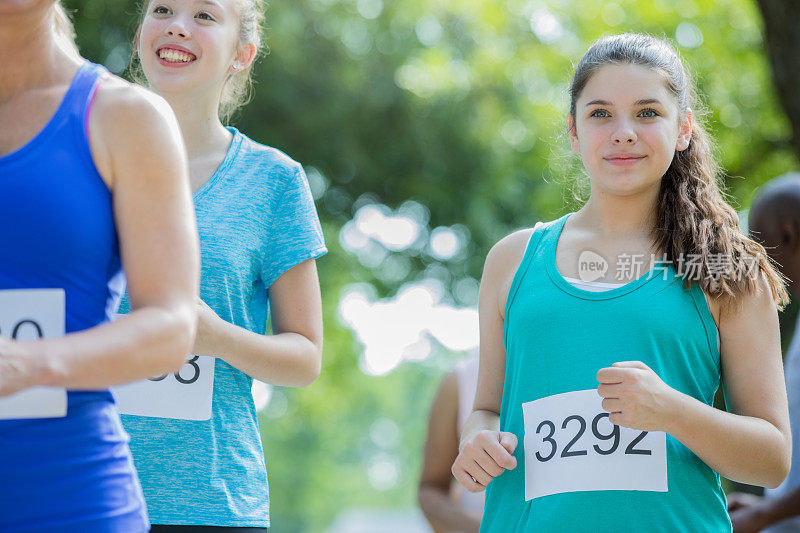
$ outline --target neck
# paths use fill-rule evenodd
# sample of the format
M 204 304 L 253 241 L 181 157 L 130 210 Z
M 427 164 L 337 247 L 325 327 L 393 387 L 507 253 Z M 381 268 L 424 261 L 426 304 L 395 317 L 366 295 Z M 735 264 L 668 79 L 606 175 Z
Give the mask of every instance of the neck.
M 603 237 L 612 239 L 641 237 L 649 239 L 656 219 L 656 204 L 659 190 L 658 186 L 631 196 L 620 196 L 608 193 L 593 187 L 590 198 L 581 210 L 586 225 L 595 229 Z
M 68 43 L 56 35 L 53 25 L 51 12 L 18 14 L 5 17 L 0 25 L 0 102 L 9 99 L 21 91 L 33 87 L 50 85 L 70 79 L 81 59 Z
M 230 144 L 231 134 L 222 124 L 218 115 L 218 101 L 213 98 L 199 98 L 195 95 L 175 95 L 163 94 L 162 96 L 167 100 L 175 114 L 183 136 L 189 159 L 206 154 L 213 150 L 221 149 Z

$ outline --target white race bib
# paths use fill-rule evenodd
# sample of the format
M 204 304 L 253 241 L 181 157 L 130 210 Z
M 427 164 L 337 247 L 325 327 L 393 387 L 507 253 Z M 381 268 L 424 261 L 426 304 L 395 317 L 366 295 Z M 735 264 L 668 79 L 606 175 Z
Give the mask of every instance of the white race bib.
M 0 291 L 0 336 L 21 341 L 28 341 L 40 338 L 55 338 L 63 336 L 65 332 L 65 294 L 63 289 L 22 289 Z M 33 387 L 0 399 L 0 419 L 54 418 L 67 416 L 67 394 L 64 388 Z
M 569 492 L 607 490 L 633 490 L 666 492 L 668 488 L 667 477 L 666 436 L 665 432 L 645 432 L 610 424 L 608 412 L 602 409 L 602 399 L 595 388 L 559 394 L 522 404 L 524 421 L 525 501 L 544 496 Z
M 211 416 L 215 358 L 211 357 L 190 355 L 186 363 L 178 373 L 159 376 L 113 388 L 118 409 L 121 414 L 191 420 L 209 420 Z

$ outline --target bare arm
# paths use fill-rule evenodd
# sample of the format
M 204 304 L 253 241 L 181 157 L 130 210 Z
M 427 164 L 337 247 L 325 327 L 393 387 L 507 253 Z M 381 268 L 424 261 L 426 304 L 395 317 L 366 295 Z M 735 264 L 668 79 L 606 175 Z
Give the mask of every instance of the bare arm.
M 436 532 L 459 531 L 466 533 L 477 533 L 480 527 L 481 517 L 462 508 L 451 498 L 449 493 L 453 478 L 450 469 L 458 453 L 458 433 L 457 429 L 458 409 L 458 385 L 455 373 L 451 372 L 443 379 L 433 403 L 429 418 L 427 439 L 425 444 L 423 466 L 419 487 L 418 496 L 420 507 L 431 525 Z
M 745 297 L 739 310 L 722 311 L 720 321 L 722 375 L 725 393 L 731 413 L 721 411 L 683 395 L 678 409 L 685 409 L 685 416 L 677 417 L 673 435 L 690 448 L 713 469 L 728 478 L 741 482 L 775 488 L 785 479 L 790 467 L 791 439 L 787 402 L 781 356 L 777 311 L 766 286 L 762 281 L 759 294 Z
M 189 351 L 194 334 L 196 317 L 194 302 L 196 298 L 199 260 L 194 220 L 189 193 L 185 153 L 176 121 L 165 101 L 113 78 L 100 86 L 90 118 L 89 127 L 92 152 L 101 175 L 113 192 L 113 208 L 133 312 L 121 320 L 60 338 L 23 343 L 0 343 L 0 359 L 9 352 L 16 362 L 17 382 L 11 387 L 0 377 L 0 395 L 33 385 L 49 385 L 77 389 L 103 388 L 178 369 Z
M 728 495 L 728 509 L 733 527 L 734 533 L 756 533 L 767 527 L 782 521 L 800 516 L 800 488 L 796 488 L 778 498 L 768 499 L 750 494 L 742 493 L 735 493 Z
M 726 396 L 731 412 L 722 411 L 666 386 L 655 373 L 640 362 L 622 362 L 598 372 L 599 392 L 612 423 L 643 430 L 663 430 L 677 438 L 713 469 L 728 478 L 745 483 L 775 488 L 784 480 L 789 471 L 791 450 L 788 410 L 781 358 L 777 312 L 766 284 L 762 281 L 758 294 L 746 296 L 736 310 L 723 310 L 720 319 L 722 373 Z
M 212 355 L 221 358 L 236 368 L 261 381 L 275 385 L 301 387 L 311 384 L 320 375 L 323 337 L 321 298 L 315 260 L 310 259 L 293 267 L 281 275 L 269 288 L 273 335 L 260 335 L 222 320 L 204 303 L 201 307 L 198 334 L 193 353 L 200 355 Z
M 465 423 L 462 433 L 458 456 L 452 468 L 453 475 L 468 490 L 475 492 L 484 490 L 490 481 L 507 469 L 516 468 L 516 460 L 512 454 L 518 442 L 515 434 L 499 431 L 499 416 L 505 376 L 506 355 L 503 343 L 503 322 L 508 292 L 532 231 L 524 230 L 508 236 L 495 245 L 487 256 L 479 294 L 480 346 L 480 365 L 476 395 L 473 411 Z

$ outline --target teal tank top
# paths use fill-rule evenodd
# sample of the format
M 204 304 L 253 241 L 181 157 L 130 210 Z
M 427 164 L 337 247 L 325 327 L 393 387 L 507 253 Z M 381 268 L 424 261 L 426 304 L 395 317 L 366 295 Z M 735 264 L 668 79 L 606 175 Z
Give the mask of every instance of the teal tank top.
M 588 292 L 572 286 L 558 273 L 555 260 L 556 244 L 569 214 L 534 230 L 508 294 L 504 328 L 506 371 L 500 416 L 500 430 L 515 433 L 519 443 L 515 451 L 517 467 L 498 476 L 489 484 L 481 533 L 575 532 L 614 533 L 630 531 L 703 532 L 731 532 L 731 527 L 719 476 L 678 440 L 666 434 L 666 491 L 626 490 L 580 490 L 542 496 L 525 501 L 525 430 L 522 404 L 559 394 L 597 388 L 596 371 L 619 361 L 643 361 L 668 385 L 711 406 L 721 376 L 716 328 L 701 289 L 697 285 L 686 291 L 674 268 L 665 262 L 628 284 L 603 292 Z M 578 420 L 556 420 L 552 427 L 563 434 L 552 442 L 559 453 L 583 453 L 574 460 L 602 462 L 606 458 L 593 450 L 608 452 L 612 442 L 594 437 L 591 420 L 586 420 L 582 431 Z M 537 443 L 550 435 L 549 428 L 544 424 L 528 430 L 528 438 Z M 614 453 L 636 453 L 636 446 L 624 441 Z M 611 432 L 604 428 L 599 433 L 604 436 Z

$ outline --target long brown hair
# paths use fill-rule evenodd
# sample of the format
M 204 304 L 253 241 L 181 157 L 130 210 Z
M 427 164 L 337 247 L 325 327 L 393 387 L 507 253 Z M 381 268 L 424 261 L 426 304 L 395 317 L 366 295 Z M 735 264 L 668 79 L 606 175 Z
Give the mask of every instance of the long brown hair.
M 738 214 L 724 199 L 719 168 L 714 156 L 710 137 L 706 132 L 698 112 L 693 117 L 691 140 L 687 149 L 675 152 L 671 165 L 661 179 L 655 223 L 652 232 L 653 244 L 676 268 L 688 289 L 695 282 L 707 293 L 729 306 L 741 294 L 751 294 L 757 291 L 759 273 L 765 279 L 777 306 L 782 309 L 789 301 L 785 280 L 773 265 L 762 246 L 749 238 L 739 228 Z M 577 99 L 593 74 L 605 65 L 634 64 L 651 69 L 661 74 L 682 113 L 701 108 L 688 72 L 675 49 L 666 41 L 644 34 L 623 34 L 602 38 L 594 43 L 579 62 L 570 87 L 570 112 L 574 124 Z

